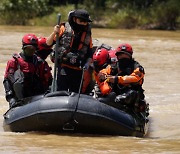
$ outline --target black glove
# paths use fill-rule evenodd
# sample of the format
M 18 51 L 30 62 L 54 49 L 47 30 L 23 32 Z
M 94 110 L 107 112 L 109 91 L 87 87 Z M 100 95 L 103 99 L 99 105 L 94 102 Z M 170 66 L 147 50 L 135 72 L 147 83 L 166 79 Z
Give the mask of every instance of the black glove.
M 16 106 L 17 104 L 15 99 L 13 98 L 12 97 L 9 101 L 9 107 L 12 108 Z
M 124 104 L 126 99 L 126 96 L 124 95 L 118 95 L 117 97 L 116 95 L 115 102 L 116 103 L 120 103 Z
M 128 105 L 129 104 L 131 104 L 136 101 L 137 97 L 137 92 L 134 90 L 130 90 L 127 92 L 117 96 L 115 100 L 116 103 L 120 103 Z

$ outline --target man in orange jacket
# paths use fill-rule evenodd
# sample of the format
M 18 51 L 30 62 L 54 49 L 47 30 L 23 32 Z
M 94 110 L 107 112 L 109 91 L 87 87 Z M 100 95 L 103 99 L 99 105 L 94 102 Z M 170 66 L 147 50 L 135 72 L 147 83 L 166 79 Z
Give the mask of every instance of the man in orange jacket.
M 145 75 L 144 69 L 139 63 L 132 58 L 133 51 L 131 45 L 130 45 L 126 43 L 124 44 L 120 44 L 116 50 L 116 54 L 118 62 L 117 63 L 116 67 L 112 68 L 110 65 L 105 69 L 101 70 L 98 76 L 101 83 L 99 84 L 101 92 L 105 97 L 113 92 L 117 93 L 116 94 L 115 103 L 136 107 L 137 106 L 136 110 L 141 111 L 145 110 L 145 103 L 144 96 L 142 86 L 144 78 L 144 73 Z

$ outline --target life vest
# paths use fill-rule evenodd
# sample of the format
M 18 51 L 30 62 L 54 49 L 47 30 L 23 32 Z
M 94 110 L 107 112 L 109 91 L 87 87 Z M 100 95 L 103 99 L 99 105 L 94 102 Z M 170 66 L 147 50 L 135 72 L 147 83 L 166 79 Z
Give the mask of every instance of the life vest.
M 74 49 L 72 47 L 75 37 L 74 31 L 72 29 L 68 22 L 66 23 L 64 23 L 65 30 L 64 31 L 60 37 L 59 45 L 58 49 L 58 53 L 62 53 L 65 55 L 63 55 L 61 64 L 67 66 L 67 68 L 69 64 L 70 68 L 73 66 L 77 67 L 81 66 L 85 63 L 87 58 L 86 56 L 88 49 L 91 45 L 92 44 L 90 44 L 92 40 L 91 37 L 91 28 L 88 24 L 87 31 L 83 32 L 82 33 L 78 47 L 78 48 L 75 52 Z
M 31 75 L 35 74 L 37 69 L 36 70 L 37 63 L 38 65 L 38 60 L 36 56 L 33 56 L 33 62 L 31 63 L 27 62 L 18 54 L 14 54 L 13 57 L 16 61 L 17 65 L 17 70 L 18 68 L 19 67 L 21 71 L 25 74 L 33 74 Z
M 104 82 L 99 82 L 99 87 L 103 95 L 106 95 L 110 93 L 113 88 L 113 91 L 118 92 L 116 93 L 120 92 L 120 93 L 131 87 L 132 89 L 136 90 L 140 90 L 142 89 L 141 85 L 143 84 L 144 70 L 142 66 L 137 62 L 133 60 L 131 64 L 125 70 L 121 71 L 119 69 L 117 63 L 116 67 L 113 67 L 109 65 L 106 69 L 101 70 L 100 73 L 102 73 L 108 75 L 117 76 L 117 83 L 113 84 L 108 83 L 107 85 L 107 80 L 103 81 Z M 110 90 L 107 90 L 108 89 Z
M 43 92 L 42 83 L 42 81 L 40 81 L 39 74 L 39 62 L 37 56 L 34 55 L 33 58 L 32 62 L 28 62 L 23 59 L 19 54 L 14 54 L 13 57 L 15 59 L 16 65 L 17 68 L 14 68 L 16 73 L 16 71 L 19 71 L 23 73 L 22 76 L 18 76 L 21 78 L 22 78 L 24 89 L 24 95 L 25 97 L 39 94 Z M 15 78 L 17 78 L 16 76 Z

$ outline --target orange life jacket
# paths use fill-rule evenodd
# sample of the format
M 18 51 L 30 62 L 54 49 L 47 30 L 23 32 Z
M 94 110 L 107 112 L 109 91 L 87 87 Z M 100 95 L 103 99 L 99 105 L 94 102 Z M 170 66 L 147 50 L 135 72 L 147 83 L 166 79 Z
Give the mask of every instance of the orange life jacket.
M 124 75 L 118 75 L 121 73 L 116 74 L 112 74 L 114 68 L 110 67 L 112 66 L 110 65 L 108 65 L 105 69 L 101 70 L 99 74 L 102 75 L 104 75 L 109 76 L 107 75 L 117 76 L 117 84 L 124 86 L 130 86 L 130 85 L 134 86 L 138 85 L 138 86 L 143 84 L 144 76 L 145 72 L 144 74 L 144 70 L 143 68 L 138 62 L 134 61 L 134 65 L 132 71 L 131 69 L 130 74 Z M 111 92 L 112 88 L 110 84 L 109 85 L 107 78 L 106 80 L 98 83 L 100 89 L 102 94 L 105 95 L 109 94 L 109 92 Z M 108 91 L 107 89 L 111 89 L 111 90 Z M 119 69 L 117 68 L 115 68 L 115 69 Z M 100 76 L 99 77 L 100 79 Z
M 76 59 L 74 63 L 76 63 L 77 60 L 84 60 L 86 53 L 87 55 L 88 48 L 92 48 L 91 28 L 89 24 L 87 29 L 88 30 L 82 33 L 80 42 L 78 47 L 78 51 L 74 51 L 72 52 L 72 45 L 74 40 L 74 32 L 68 22 L 66 23 L 62 23 L 60 28 L 60 32 L 59 34 L 60 38 L 58 50 L 59 53 L 66 53 L 63 56 L 61 64 L 61 66 L 69 67 L 70 68 L 79 70 L 79 64 L 76 65 L 69 62 L 67 54 L 70 52 L 76 56 Z

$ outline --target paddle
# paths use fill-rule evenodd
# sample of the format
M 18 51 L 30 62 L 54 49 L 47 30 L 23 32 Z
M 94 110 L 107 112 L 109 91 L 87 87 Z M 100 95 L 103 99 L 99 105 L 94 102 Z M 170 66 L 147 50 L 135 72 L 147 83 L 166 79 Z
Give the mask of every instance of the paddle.
M 74 119 L 74 117 L 76 112 L 77 112 L 79 101 L 80 96 L 83 83 L 84 75 L 85 67 L 82 68 L 82 73 L 81 80 L 78 93 L 77 100 L 74 112 L 73 112 L 71 117 L 69 121 L 70 122 L 65 123 L 63 127 L 63 130 L 69 130 L 73 131 L 74 130 L 74 126 L 79 123 Z
M 57 89 L 57 75 L 58 67 L 57 69 L 58 63 L 58 54 L 59 40 L 59 33 L 56 33 L 56 41 L 55 54 L 54 69 L 53 81 L 52 82 L 51 92 L 55 92 Z M 57 16 L 57 25 L 61 24 L 60 23 L 61 16 L 60 12 Z

